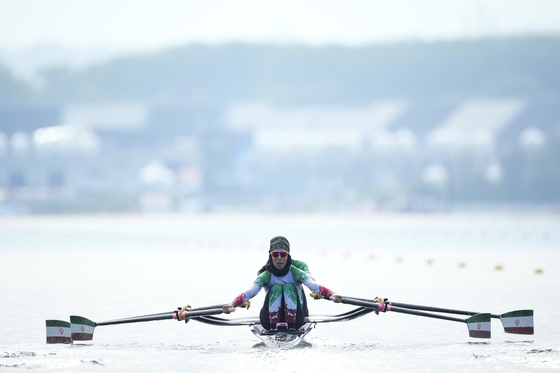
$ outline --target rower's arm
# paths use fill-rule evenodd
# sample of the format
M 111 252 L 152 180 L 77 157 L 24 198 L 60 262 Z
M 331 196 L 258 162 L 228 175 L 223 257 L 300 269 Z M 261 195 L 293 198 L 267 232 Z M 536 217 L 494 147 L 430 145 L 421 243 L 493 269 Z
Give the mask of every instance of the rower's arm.
M 262 287 L 258 284 L 255 283 L 250 289 L 245 292 L 242 293 L 236 297 L 232 303 L 236 307 L 240 306 L 255 296 L 259 293 Z
M 242 293 L 235 298 L 232 302 L 227 304 L 222 307 L 223 312 L 227 314 L 233 312 L 235 308 L 242 305 L 255 296 L 260 292 L 261 288 L 258 284 L 254 284 L 251 288 L 245 292 Z
M 235 298 L 232 302 L 227 304 L 222 307 L 224 313 L 228 313 L 232 312 L 234 308 L 242 305 L 255 296 L 259 293 L 262 288 L 270 283 L 271 274 L 268 270 L 259 275 L 250 289 L 242 293 Z
M 302 283 L 315 293 L 322 297 L 329 299 L 331 295 L 335 294 L 335 292 L 326 287 L 320 285 L 316 283 L 313 279 L 309 278 Z

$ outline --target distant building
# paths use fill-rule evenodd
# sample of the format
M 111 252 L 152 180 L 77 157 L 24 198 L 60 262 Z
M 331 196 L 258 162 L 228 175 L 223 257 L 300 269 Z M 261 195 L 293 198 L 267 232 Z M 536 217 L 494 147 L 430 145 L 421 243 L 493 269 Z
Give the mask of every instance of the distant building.
M 534 149 L 545 145 L 548 138 L 559 131 L 560 107 L 552 103 L 536 103 L 522 99 L 499 99 L 494 98 L 447 102 L 427 102 L 404 100 L 382 100 L 363 106 L 315 106 L 285 107 L 264 103 L 239 103 L 220 108 L 177 106 L 156 106 L 134 103 L 83 103 L 59 107 L 0 107 L 0 203 L 6 210 L 35 212 L 62 211 L 211 211 L 230 208 L 246 208 L 277 211 L 282 210 L 345 208 L 369 201 L 375 207 L 385 199 L 412 200 L 423 193 L 424 188 L 434 188 L 431 195 L 440 198 L 461 198 L 461 191 L 453 186 L 460 180 L 481 180 L 494 188 L 507 180 L 509 169 L 499 162 L 500 151 L 509 147 Z M 456 169 L 465 158 L 472 164 L 472 170 Z

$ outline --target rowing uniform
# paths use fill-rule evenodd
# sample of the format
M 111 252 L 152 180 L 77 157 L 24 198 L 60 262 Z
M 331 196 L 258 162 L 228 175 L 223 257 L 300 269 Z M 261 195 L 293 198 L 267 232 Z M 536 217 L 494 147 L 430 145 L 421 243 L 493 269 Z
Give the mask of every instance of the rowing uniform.
M 316 283 L 309 272 L 308 266 L 303 262 L 292 259 L 290 268 L 284 276 L 277 276 L 267 269 L 259 275 L 250 289 L 237 296 L 233 302 L 238 306 L 244 303 L 258 294 L 264 286 L 266 295 L 265 303 L 261 312 L 261 325 L 266 329 L 268 329 L 281 321 L 282 310 L 286 318 L 284 319 L 290 327 L 299 328 L 303 323 L 303 318 L 302 299 L 305 299 L 303 284 L 314 292 L 326 297 L 333 293 L 331 290 Z M 285 306 L 283 311 L 282 308 L 283 302 Z

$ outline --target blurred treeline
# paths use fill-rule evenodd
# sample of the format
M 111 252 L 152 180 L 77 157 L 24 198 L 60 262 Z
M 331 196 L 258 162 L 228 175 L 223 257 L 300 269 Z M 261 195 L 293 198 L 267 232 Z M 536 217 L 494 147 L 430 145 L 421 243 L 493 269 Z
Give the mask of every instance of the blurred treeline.
M 494 154 L 477 154 L 476 150 L 441 153 L 429 151 L 381 156 L 363 151 L 340 154 L 331 153 L 306 165 L 299 156 L 291 161 L 282 157 L 282 162 L 263 163 L 260 177 L 253 165 L 259 162 L 239 156 L 253 172 L 254 184 L 246 191 L 236 185 L 220 186 L 221 193 L 236 201 L 251 201 L 268 198 L 267 173 L 288 175 L 293 183 L 292 189 L 286 189 L 286 200 L 292 201 L 305 183 L 315 185 L 308 194 L 300 193 L 301 201 L 292 208 L 299 209 L 312 199 L 349 201 L 368 200 L 381 205 L 399 204 L 399 208 L 417 204 L 421 210 L 427 204 L 511 203 L 552 204 L 560 201 L 560 38 L 544 37 L 519 37 L 515 38 L 426 43 L 413 42 L 352 48 L 333 46 L 317 47 L 229 44 L 218 46 L 193 45 L 118 58 L 77 70 L 66 66 L 52 67 L 38 72 L 39 81 L 29 82 L 17 77 L 7 67 L 0 67 L 0 107 L 44 105 L 62 105 L 75 102 L 139 102 L 156 107 L 222 108 L 233 102 L 262 101 L 285 107 L 304 105 L 367 105 L 376 100 L 407 99 L 415 105 L 452 106 L 471 98 L 520 98 L 529 100 L 544 122 L 557 124 L 543 132 L 547 138 L 541 147 L 522 147 L 516 137 L 524 128 L 540 124 L 518 121 L 519 128 L 500 135 L 504 141 Z M 420 176 L 420 171 L 433 163 L 443 164 L 449 173 L 446 185 L 429 185 Z M 503 177 L 498 182 L 489 182 L 485 171 L 494 160 L 499 163 Z M 222 179 L 234 180 L 234 167 L 227 163 Z M 205 188 L 217 171 L 209 167 L 204 171 Z M 389 186 L 380 186 L 381 174 L 391 176 L 396 181 Z M 325 187 L 330 179 L 335 186 L 331 195 Z M 335 182 L 340 179 L 345 181 L 339 188 Z M 435 128 L 440 122 L 426 124 Z M 352 193 L 344 192 L 351 187 Z
M 219 46 L 194 45 L 165 50 L 157 53 L 133 55 L 92 66 L 76 71 L 64 66 L 46 69 L 39 74 L 42 80 L 41 89 L 36 89 L 11 75 L 5 67 L 0 70 L 0 101 L 15 103 L 23 101 L 54 102 L 93 100 L 128 100 L 162 104 L 186 103 L 218 105 L 234 101 L 265 101 L 280 104 L 359 104 L 382 98 L 430 98 L 446 100 L 477 96 L 518 96 L 542 99 L 554 99 L 560 97 L 560 38 L 527 37 L 519 38 L 427 43 L 415 42 L 352 48 L 334 46 L 316 47 L 230 44 Z

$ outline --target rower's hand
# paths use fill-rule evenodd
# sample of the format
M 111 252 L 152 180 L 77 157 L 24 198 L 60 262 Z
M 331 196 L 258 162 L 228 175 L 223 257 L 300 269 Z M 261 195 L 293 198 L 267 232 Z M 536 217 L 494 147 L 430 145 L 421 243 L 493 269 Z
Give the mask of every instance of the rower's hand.
M 342 296 L 337 294 L 331 294 L 330 296 L 330 300 L 334 301 L 336 303 L 341 303 L 342 301 Z
M 223 312 L 226 314 L 230 314 L 230 313 L 235 311 L 235 305 L 232 301 L 232 303 L 227 304 L 222 307 Z

